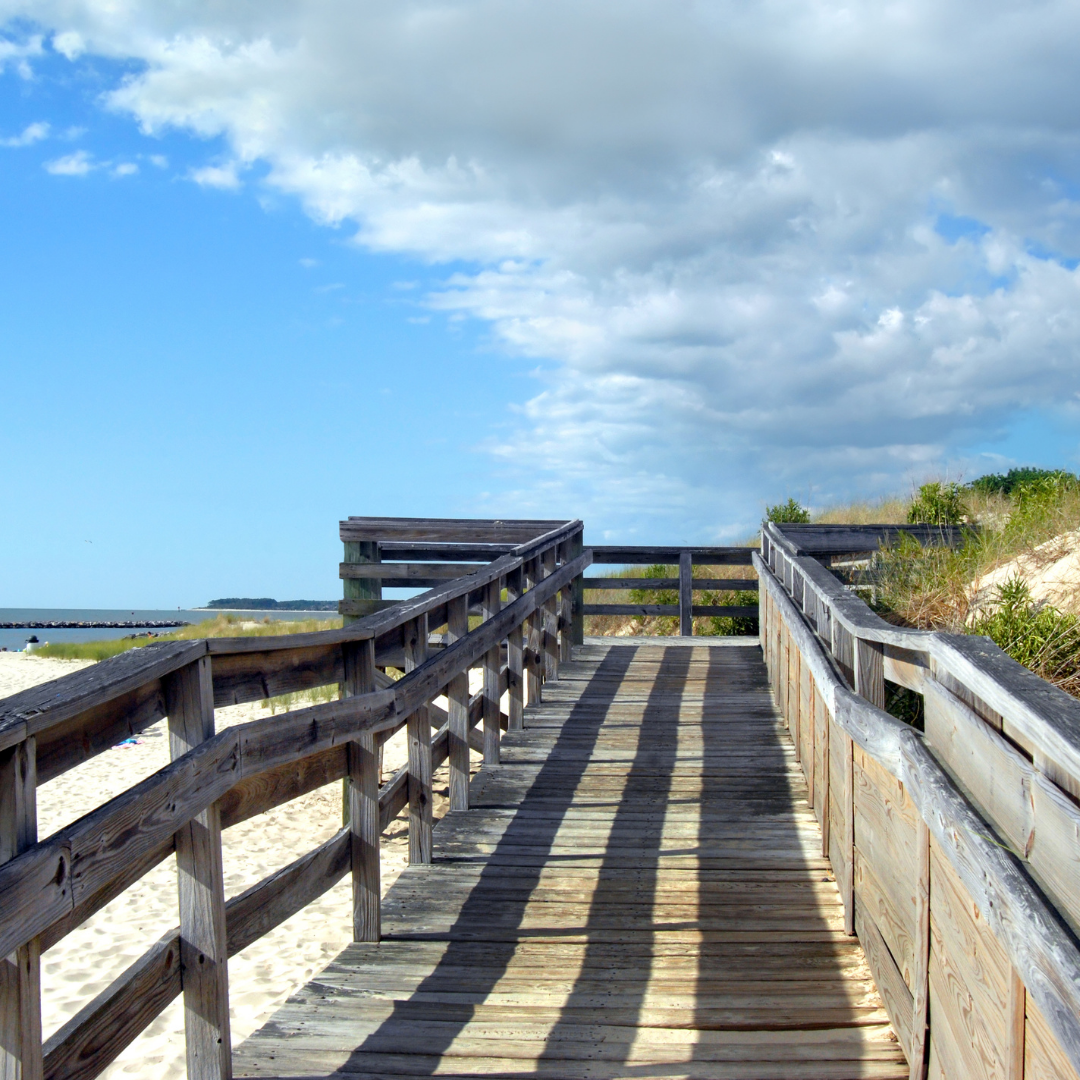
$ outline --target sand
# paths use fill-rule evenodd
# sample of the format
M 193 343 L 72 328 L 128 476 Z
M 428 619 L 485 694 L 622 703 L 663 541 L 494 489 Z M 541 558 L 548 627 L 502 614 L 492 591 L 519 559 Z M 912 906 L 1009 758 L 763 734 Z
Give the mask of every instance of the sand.
M 178 924 L 175 863 L 172 857 L 47 952 L 42 959 L 43 1030 L 46 1039 L 164 934 Z M 234 1045 L 258 1028 L 287 997 L 320 970 L 351 940 L 351 886 L 348 876 L 331 891 L 229 961 L 232 1038 Z M 341 784 L 335 783 L 227 830 L 222 840 L 226 898 L 237 894 L 332 836 L 342 825 Z M 164 720 L 134 739 L 43 785 L 38 792 L 40 838 L 47 837 L 168 763 L 168 743 Z M 106 1077 L 145 1077 L 163 1080 L 186 1077 L 182 1002 L 177 998 L 102 1075 Z M 89 662 L 53 660 L 16 653 L 0 653 L 0 698 L 79 669 Z M 387 889 L 407 863 L 407 826 L 401 817 L 382 836 L 382 888 Z M 269 714 L 260 704 L 249 704 L 217 710 L 218 729 Z M 404 730 L 387 743 L 384 753 L 384 778 L 407 760 Z M 440 817 L 448 802 L 446 766 L 435 773 L 434 813 Z M 472 672 L 473 692 L 480 674 Z
M 1028 585 L 1033 599 L 1070 614 L 1080 615 L 1080 532 L 1070 532 L 1054 538 L 1031 551 L 997 567 L 974 582 L 972 586 L 973 614 L 984 614 L 992 611 L 997 607 L 998 588 L 1013 577 L 1020 576 Z

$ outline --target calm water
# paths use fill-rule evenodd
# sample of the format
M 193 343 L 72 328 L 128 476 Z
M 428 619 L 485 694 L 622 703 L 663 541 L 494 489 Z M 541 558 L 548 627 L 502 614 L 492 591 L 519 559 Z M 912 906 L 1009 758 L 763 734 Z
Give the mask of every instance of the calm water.
M 0 608 L 0 622 L 31 621 L 161 621 L 173 619 L 195 624 L 225 613 L 220 611 L 120 609 L 40 609 Z M 0 648 L 11 650 L 22 649 L 28 637 L 35 633 L 41 642 L 75 642 L 121 638 L 140 631 L 128 629 L 57 629 L 41 630 L 19 629 L 0 629 Z M 265 617 L 274 620 L 326 619 L 336 617 L 334 612 L 277 611 L 238 612 L 230 612 L 260 622 Z

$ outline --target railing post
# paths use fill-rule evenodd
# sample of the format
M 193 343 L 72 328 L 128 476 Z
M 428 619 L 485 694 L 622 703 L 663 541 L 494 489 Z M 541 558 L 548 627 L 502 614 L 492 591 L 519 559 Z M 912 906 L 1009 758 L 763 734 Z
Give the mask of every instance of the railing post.
M 409 864 L 430 863 L 432 858 L 432 769 L 430 716 L 427 705 L 423 705 L 407 718 L 408 760 L 409 824 Z M 403 628 L 406 672 L 413 670 L 424 662 L 427 656 L 428 620 L 425 614 L 406 623 Z
M 684 550 L 679 553 L 679 602 L 680 636 L 692 636 L 693 632 L 692 599 L 692 555 L 690 551 Z
M 543 604 L 543 653 L 544 657 L 542 674 L 545 681 L 554 681 L 558 679 L 558 625 L 557 596 L 553 596 Z M 546 579 L 555 572 L 556 554 L 554 546 L 544 551 L 542 559 L 542 578 Z
M 483 760 L 485 765 L 498 765 L 500 758 L 500 698 L 499 681 L 501 653 L 500 647 L 497 642 L 485 653 L 483 665 Z M 483 601 L 483 618 L 485 622 L 495 617 L 501 609 L 501 580 L 496 579 L 485 587 Z
M 185 1014 L 188 1080 L 227 1080 L 232 1075 L 224 888 L 219 810 L 214 803 L 175 834 L 180 918 L 180 953 Z M 214 735 L 214 706 L 210 657 L 206 656 L 163 679 L 170 743 L 170 755 L 174 761 Z
M 582 573 L 573 580 L 571 600 L 571 639 L 573 645 L 582 645 L 584 641 L 584 577 Z M 583 535 L 583 530 L 573 534 L 570 545 L 570 556 L 571 560 L 578 558 L 584 552 Z
M 538 608 L 528 619 L 526 625 L 526 646 L 525 657 L 527 701 L 530 705 L 540 702 L 542 625 L 543 613 Z M 540 559 L 538 555 L 525 564 L 526 588 L 530 590 L 536 586 L 540 577 Z
M 382 585 L 380 579 L 362 579 L 344 578 L 343 583 L 343 598 L 348 601 L 380 601 L 382 597 Z M 344 541 L 344 563 L 363 564 L 377 563 L 381 561 L 379 545 L 377 541 Z M 357 614 L 343 614 L 343 624 L 347 625 L 378 609 L 379 603 L 358 605 L 363 609 Z
M 6 1080 L 39 1080 L 42 1076 L 42 1049 L 39 939 L 35 939 L 0 961 L 0 1075 Z M 36 740 L 31 737 L 0 753 L 0 864 L 7 862 L 31 847 L 37 840 L 36 783 Z
M 929 963 L 931 947 L 930 934 L 930 830 L 920 815 L 916 820 L 915 931 L 914 935 L 912 975 L 913 989 L 913 1008 L 909 1080 L 924 1080 L 927 1064 L 929 1013 Z
M 351 850 L 353 917 L 353 940 L 363 942 L 379 942 L 381 929 L 381 882 L 378 736 L 366 731 L 348 744 L 348 802 Z M 357 696 L 375 691 L 374 639 L 343 644 L 344 678 L 344 696 Z
M 558 612 L 559 644 L 558 662 L 569 662 L 571 658 L 571 641 L 572 583 L 568 583 L 559 593 Z M 570 561 L 570 540 L 560 542 L 558 549 L 558 561 L 560 565 L 564 565 Z
M 469 678 L 467 670 L 454 676 L 447 686 L 450 811 L 465 810 L 469 809 L 470 755 L 468 738 L 469 732 Z M 468 632 L 468 596 L 460 596 L 448 601 L 448 643 L 452 643 L 464 637 Z
M 511 630 L 508 639 L 508 730 L 521 730 L 523 726 L 524 702 L 524 626 L 520 624 Z M 522 596 L 523 570 L 519 567 L 507 574 L 506 581 L 508 603 L 512 603 Z
M 885 707 L 884 678 L 884 662 L 883 645 L 879 642 L 870 641 L 855 637 L 854 642 L 855 654 L 854 658 L 855 692 L 872 704 L 881 709 Z

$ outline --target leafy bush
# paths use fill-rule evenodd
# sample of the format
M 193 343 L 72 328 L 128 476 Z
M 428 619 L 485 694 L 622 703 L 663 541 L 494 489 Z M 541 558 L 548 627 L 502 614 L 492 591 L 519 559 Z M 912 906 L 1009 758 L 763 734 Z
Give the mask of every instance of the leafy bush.
M 1064 479 L 1077 483 L 1077 476 L 1062 470 L 1051 470 L 1033 467 L 1012 468 L 1006 474 L 988 474 L 974 480 L 968 485 L 969 489 L 984 495 L 996 494 L 1011 495 L 1021 486 L 1049 479 Z
M 778 523 L 793 523 L 804 524 L 810 522 L 810 511 L 803 507 L 793 498 L 789 498 L 786 503 L 766 507 L 766 517 L 768 521 Z
M 962 487 L 954 482 L 945 483 L 935 481 L 921 486 L 908 511 L 908 522 L 912 524 L 923 524 L 944 526 L 961 524 L 969 512 L 963 500 Z
M 1077 617 L 1063 613 L 1048 605 L 1035 604 L 1026 581 L 1017 576 L 1004 583 L 998 590 L 996 610 L 976 620 L 971 626 L 971 632 L 989 637 L 1004 651 L 1020 663 L 1042 677 L 1075 694 L 1080 690 L 1080 628 Z

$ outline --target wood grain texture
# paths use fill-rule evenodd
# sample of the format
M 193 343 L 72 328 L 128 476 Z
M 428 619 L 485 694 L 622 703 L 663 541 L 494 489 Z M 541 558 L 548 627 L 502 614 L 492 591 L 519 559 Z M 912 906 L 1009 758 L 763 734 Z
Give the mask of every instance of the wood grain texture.
M 508 654 L 508 704 L 509 730 L 521 730 L 523 726 L 525 685 L 524 680 L 524 626 L 518 625 L 509 631 L 507 648 Z M 507 574 L 506 582 L 508 603 L 512 604 L 522 596 L 524 589 L 523 571 L 520 567 Z
M 470 760 L 468 743 L 470 698 L 467 672 L 462 672 L 452 678 L 447 688 L 448 710 L 448 744 L 450 809 L 455 812 L 469 809 Z M 447 640 L 450 645 L 464 638 L 468 632 L 468 617 L 465 601 L 463 597 L 449 605 L 448 635 Z
M 478 773 L 469 815 L 449 814 L 436 825 L 433 865 L 405 870 L 384 899 L 384 938 L 376 947 L 353 945 L 236 1051 L 238 1073 L 250 1076 L 533 1075 L 580 1078 L 780 1078 L 907 1077 L 908 1071 L 858 943 L 844 935 L 841 910 L 786 734 L 775 713 L 756 650 L 661 647 L 637 642 L 580 646 L 526 717 L 526 730 L 506 733 L 501 764 Z
M 42 1075 L 40 953 L 40 939 L 34 938 L 6 956 L 0 956 L 0 1075 L 6 1080 L 38 1080 Z M 0 863 L 8 863 L 31 848 L 37 840 L 36 767 L 36 741 L 32 736 L 0 753 Z
M 216 802 L 212 802 L 176 831 L 175 842 L 180 919 L 180 963 L 183 988 L 187 1069 L 189 1080 L 229 1080 L 232 1074 L 224 889 L 220 819 Z M 164 684 L 171 754 L 174 761 L 214 739 L 213 689 L 210 657 L 205 655 L 192 664 L 165 677 Z
M 431 725 L 427 702 L 425 701 L 408 710 L 407 733 L 408 746 L 409 840 L 409 864 L 422 864 L 431 862 L 432 798 Z M 406 674 L 424 666 L 427 656 L 428 630 L 427 616 L 423 615 L 406 625 L 405 656 Z
M 679 600 L 680 636 L 692 636 L 693 630 L 691 607 L 692 603 L 692 554 L 688 551 L 682 551 L 679 557 Z
M 493 766 L 499 764 L 500 732 L 500 643 L 495 641 L 485 653 L 483 660 L 483 759 L 485 764 Z M 501 582 L 495 581 L 486 586 L 483 607 L 483 618 L 485 622 L 495 618 L 501 608 Z

